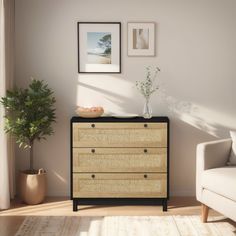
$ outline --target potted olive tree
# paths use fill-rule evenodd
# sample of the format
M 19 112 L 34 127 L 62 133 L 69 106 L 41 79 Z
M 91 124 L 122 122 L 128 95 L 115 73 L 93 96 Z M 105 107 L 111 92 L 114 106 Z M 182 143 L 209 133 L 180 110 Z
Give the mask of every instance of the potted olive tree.
M 28 204 L 36 204 L 40 203 L 44 200 L 46 191 L 46 172 L 42 169 L 36 170 L 34 167 L 34 144 L 36 140 L 40 140 L 53 133 L 52 124 L 55 120 L 55 99 L 52 90 L 47 87 L 49 86 L 42 81 L 32 79 L 29 87 L 25 89 L 17 88 L 11 91 L 7 91 L 6 96 L 1 98 L 0 102 L 2 103 L 6 110 L 5 121 L 5 132 L 13 135 L 19 147 L 28 148 L 30 157 L 29 166 L 29 170 L 21 171 L 19 178 L 20 195 L 23 201 Z

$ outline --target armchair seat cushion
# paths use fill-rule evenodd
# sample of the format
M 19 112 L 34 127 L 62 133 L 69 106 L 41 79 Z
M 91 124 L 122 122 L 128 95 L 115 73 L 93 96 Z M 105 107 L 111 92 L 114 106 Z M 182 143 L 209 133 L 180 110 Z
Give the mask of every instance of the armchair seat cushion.
M 203 188 L 216 193 L 234 201 L 236 201 L 236 166 L 226 166 L 228 167 L 223 167 L 210 169 L 203 171 L 203 174 L 201 178 L 201 181 Z

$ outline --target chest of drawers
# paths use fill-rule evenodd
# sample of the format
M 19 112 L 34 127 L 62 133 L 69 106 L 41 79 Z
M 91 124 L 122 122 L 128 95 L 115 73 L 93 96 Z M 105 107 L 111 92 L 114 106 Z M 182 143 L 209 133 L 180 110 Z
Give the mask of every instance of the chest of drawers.
M 141 117 L 120 119 L 109 117 L 103 117 L 91 119 L 87 119 L 74 116 L 71 120 L 71 198 L 73 201 L 73 210 L 78 211 L 78 205 L 119 204 L 138 204 L 163 205 L 163 210 L 167 211 L 167 201 L 169 197 L 169 123 L 168 117 L 154 117 L 148 120 Z

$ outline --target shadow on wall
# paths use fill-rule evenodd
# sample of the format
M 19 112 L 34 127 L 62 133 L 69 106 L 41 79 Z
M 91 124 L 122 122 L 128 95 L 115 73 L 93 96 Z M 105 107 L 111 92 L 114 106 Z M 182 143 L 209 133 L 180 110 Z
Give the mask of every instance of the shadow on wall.
M 210 109 L 198 104 L 187 101 L 182 101 L 178 99 L 166 94 L 164 90 L 160 91 L 161 95 L 161 99 L 163 103 L 167 104 L 167 106 L 171 116 L 180 120 L 216 138 L 225 138 L 229 137 L 229 130 L 236 129 L 236 124 L 235 119 L 231 115 L 223 113 Z
M 196 161 L 196 147 L 198 143 L 215 140 L 216 138 L 209 134 L 181 120 L 176 116 L 176 118 L 171 118 L 170 121 L 170 187 L 171 191 L 170 192 L 172 196 L 195 196 L 195 183 Z

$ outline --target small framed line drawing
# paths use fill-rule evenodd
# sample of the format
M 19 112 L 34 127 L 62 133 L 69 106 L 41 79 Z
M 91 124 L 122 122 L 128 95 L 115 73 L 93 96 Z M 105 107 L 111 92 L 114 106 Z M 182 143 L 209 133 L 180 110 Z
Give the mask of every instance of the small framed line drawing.
M 141 23 L 137 22 L 128 22 L 127 28 L 128 42 L 128 56 L 155 56 L 155 23 L 153 22 L 145 22 Z

